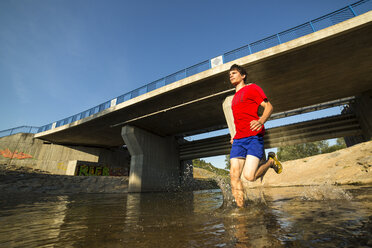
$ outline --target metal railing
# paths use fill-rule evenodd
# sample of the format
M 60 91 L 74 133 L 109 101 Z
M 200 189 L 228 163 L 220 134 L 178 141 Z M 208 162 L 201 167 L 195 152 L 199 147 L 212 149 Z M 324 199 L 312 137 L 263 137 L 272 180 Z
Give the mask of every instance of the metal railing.
M 39 129 L 39 127 L 29 126 L 22 126 L 14 128 L 13 128 L 1 131 L 0 132 L 0 137 L 3 137 L 11 135 L 18 133 L 37 133 Z
M 328 27 L 365 13 L 372 9 L 372 0 L 362 0 L 333 12 L 303 24 L 260 40 L 230 51 L 223 54 L 221 64 L 226 63 L 234 60 L 278 45 L 315 32 Z M 164 86 L 177 81 L 196 74 L 209 69 L 212 67 L 212 59 L 209 59 L 202 62 L 184 69 L 129 92 L 119 96 L 118 97 L 77 114 L 55 122 L 43 126 L 38 129 L 38 132 L 46 131 L 56 127 L 62 126 L 76 121 L 98 113 L 110 107 L 126 101 Z

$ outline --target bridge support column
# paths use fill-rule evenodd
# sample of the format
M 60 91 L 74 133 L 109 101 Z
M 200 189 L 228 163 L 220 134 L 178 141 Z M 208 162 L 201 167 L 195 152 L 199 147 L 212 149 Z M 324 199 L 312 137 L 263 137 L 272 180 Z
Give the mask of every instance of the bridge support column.
M 180 174 L 180 162 L 177 142 L 174 137 L 162 137 L 158 136 L 136 127 L 132 126 L 123 126 L 121 134 L 123 139 L 128 148 L 131 156 L 129 181 L 128 192 L 139 192 L 162 191 L 172 190 L 179 186 Z
M 234 96 L 232 95 L 227 97 L 226 97 L 222 105 L 226 121 L 229 129 L 230 135 L 232 137 L 234 137 L 235 133 L 235 130 L 234 119 L 231 106 L 232 106 L 232 100 Z
M 371 109 L 372 103 L 372 90 L 369 91 L 364 93 L 360 96 L 357 97 L 355 102 L 352 107 L 352 108 L 358 119 L 363 132 L 362 136 L 360 141 L 362 142 L 371 140 L 372 136 L 372 107 Z
M 372 89 L 371 91 L 365 92 L 361 95 L 357 97 L 354 103 L 345 108 L 342 113 L 344 114 L 353 113 L 355 114 L 362 130 L 362 134 L 357 136 L 350 136 L 344 137 L 345 142 L 348 147 L 352 146 L 356 144 L 371 140 L 372 138 L 372 107 L 371 109 L 372 103 Z
M 180 171 L 181 175 L 181 184 L 184 185 L 189 183 L 192 182 L 193 178 L 193 164 L 192 160 L 186 160 L 181 162 L 181 167 Z

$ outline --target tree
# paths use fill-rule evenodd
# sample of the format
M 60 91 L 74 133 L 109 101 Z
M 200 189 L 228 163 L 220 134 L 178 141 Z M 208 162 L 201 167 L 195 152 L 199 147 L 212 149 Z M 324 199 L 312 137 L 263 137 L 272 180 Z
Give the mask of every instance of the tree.
M 294 145 L 286 146 L 278 148 L 277 156 L 281 161 L 285 161 L 297 159 L 315 155 L 320 154 L 321 149 L 319 148 L 325 144 L 321 144 L 318 142 L 312 142 L 310 143 L 298 144 Z
M 344 138 L 337 138 L 336 143 L 335 145 L 327 147 L 324 149 L 323 149 L 321 153 L 328 153 L 333 152 L 340 149 L 346 148 L 346 144 Z
M 229 174 L 229 172 L 223 169 L 221 169 L 214 167 L 211 163 L 204 161 L 206 160 L 200 159 L 194 159 L 193 161 L 192 159 L 193 167 L 195 167 L 207 170 L 212 172 L 218 175 L 220 175 L 225 176 Z
M 230 155 L 226 155 L 225 158 L 225 166 L 226 164 L 225 168 L 226 170 L 230 170 Z
M 330 147 L 328 141 L 319 141 L 307 143 L 293 145 L 289 146 L 285 146 L 278 148 L 278 150 L 277 155 L 280 160 L 283 161 L 293 160 L 325 153 L 333 152 L 337 150 L 345 148 L 346 146 L 345 142 L 343 138 L 338 138 L 335 145 L 331 146 Z

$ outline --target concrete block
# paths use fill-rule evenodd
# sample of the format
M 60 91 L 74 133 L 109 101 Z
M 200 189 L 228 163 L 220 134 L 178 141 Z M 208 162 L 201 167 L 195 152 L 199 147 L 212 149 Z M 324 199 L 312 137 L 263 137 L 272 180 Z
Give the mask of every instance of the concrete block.
M 131 156 L 129 182 L 129 192 L 138 192 L 163 191 L 175 189 L 180 184 L 180 162 L 179 158 L 178 145 L 174 137 L 162 137 L 158 136 L 136 127 L 132 126 L 124 126 L 122 129 L 122 136 L 124 141 L 127 146 Z

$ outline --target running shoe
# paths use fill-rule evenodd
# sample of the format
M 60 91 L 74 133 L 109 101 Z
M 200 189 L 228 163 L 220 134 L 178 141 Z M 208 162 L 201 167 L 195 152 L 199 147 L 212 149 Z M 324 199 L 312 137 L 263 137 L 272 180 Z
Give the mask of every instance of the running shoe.
M 283 168 L 282 164 L 281 163 L 277 158 L 274 152 L 269 152 L 268 154 L 268 158 L 273 160 L 274 162 L 274 164 L 270 167 L 274 169 L 277 174 L 280 174 L 282 172 Z

